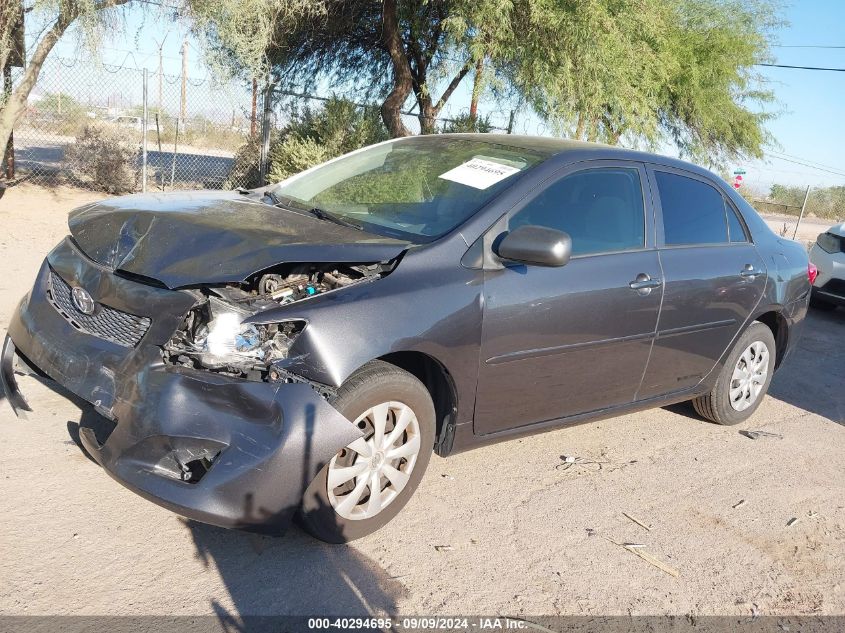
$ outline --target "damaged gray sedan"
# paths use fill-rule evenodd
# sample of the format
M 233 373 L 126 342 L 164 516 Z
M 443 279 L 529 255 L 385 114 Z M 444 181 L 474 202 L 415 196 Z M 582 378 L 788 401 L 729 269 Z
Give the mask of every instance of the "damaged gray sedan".
M 691 399 L 701 415 L 725 425 L 741 422 L 758 408 L 774 372 L 794 345 L 807 307 L 813 272 L 800 245 L 774 235 L 742 198 L 710 173 L 681 161 L 596 145 L 518 136 L 442 135 L 393 140 L 325 163 L 277 185 L 250 191 L 135 195 L 87 205 L 70 213 L 70 234 L 46 257 L 32 289 L 15 311 L 2 352 L 0 384 L 9 403 L 20 414 L 30 409 L 17 384 L 16 372 L 52 380 L 95 407 L 103 423 L 79 429 L 82 446 L 114 478 L 143 497 L 190 518 L 216 525 L 280 533 L 295 516 L 319 539 L 341 543 L 375 531 L 399 512 L 419 484 L 433 451 L 443 456 L 494 440 Z

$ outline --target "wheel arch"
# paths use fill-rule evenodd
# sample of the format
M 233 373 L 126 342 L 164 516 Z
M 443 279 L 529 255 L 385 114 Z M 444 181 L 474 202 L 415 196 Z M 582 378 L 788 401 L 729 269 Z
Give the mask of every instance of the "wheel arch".
M 439 360 L 428 354 L 418 351 L 400 351 L 386 354 L 376 359 L 389 363 L 410 373 L 420 380 L 429 392 L 435 408 L 436 417 L 435 442 L 435 451 L 443 457 L 451 451 L 457 416 L 458 399 L 456 386 L 450 372 Z
M 775 364 L 775 370 L 779 367 L 788 347 L 789 333 L 789 325 L 787 320 L 782 313 L 782 311 L 772 309 L 758 315 L 753 319 L 762 323 L 767 326 L 771 330 L 775 340 L 776 351 Z

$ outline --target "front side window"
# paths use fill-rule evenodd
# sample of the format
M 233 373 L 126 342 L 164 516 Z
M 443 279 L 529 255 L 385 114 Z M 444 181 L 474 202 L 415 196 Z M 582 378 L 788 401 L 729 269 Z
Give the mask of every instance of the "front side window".
M 272 191 L 286 206 L 307 210 L 317 207 L 358 225 L 370 232 L 420 242 L 431 241 L 460 225 L 483 206 L 513 184 L 526 172 L 550 156 L 551 152 L 524 148 L 492 141 L 431 135 L 403 139 L 371 147 L 318 167 L 310 173 L 275 186 Z
M 573 173 L 551 184 L 524 207 L 509 221 L 510 230 L 526 225 L 536 225 L 563 231 L 569 234 L 572 240 L 572 256 L 631 250 L 644 247 L 645 228 L 642 189 L 638 170 L 630 168 L 596 168 Z
M 729 242 L 725 203 L 721 193 L 712 186 L 695 179 L 667 172 L 654 171 L 661 202 L 664 231 L 664 244 L 669 245 L 687 245 L 725 243 Z

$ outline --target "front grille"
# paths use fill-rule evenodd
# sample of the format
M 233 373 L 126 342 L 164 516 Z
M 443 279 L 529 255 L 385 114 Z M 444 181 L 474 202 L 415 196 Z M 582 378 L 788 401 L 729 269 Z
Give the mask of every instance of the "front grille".
M 83 314 L 75 306 L 71 297 L 71 287 L 51 269 L 47 294 L 47 298 L 60 314 L 64 318 L 75 328 L 80 331 L 128 348 L 135 347 L 146 333 L 152 323 L 150 318 L 137 316 L 97 303 L 94 314 L 90 315 Z

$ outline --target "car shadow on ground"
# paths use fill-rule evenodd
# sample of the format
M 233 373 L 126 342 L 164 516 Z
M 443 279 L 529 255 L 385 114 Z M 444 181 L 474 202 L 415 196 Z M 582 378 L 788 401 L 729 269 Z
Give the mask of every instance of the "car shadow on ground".
M 220 631 L 279 631 L 285 627 L 271 616 L 341 615 L 345 617 L 377 617 L 398 612 L 397 601 L 407 593 L 405 586 L 377 563 L 363 554 L 353 545 L 335 545 L 324 543 L 308 535 L 294 521 L 283 536 L 271 536 L 210 526 L 190 519 L 181 519 L 195 546 L 195 555 L 209 572 L 218 574 L 229 596 L 212 596 L 208 605 L 220 623 Z M 79 439 L 79 428 L 90 427 L 101 442 L 106 440 L 112 424 L 89 405 L 52 381 L 41 381 L 47 386 L 72 401 L 80 410 L 79 422 L 68 421 L 69 436 L 90 459 Z M 274 518 L 259 507 L 253 507 L 252 494 L 247 494 L 244 500 L 244 517 L 256 515 Z M 333 511 L 325 513 L 325 507 L 317 507 L 314 511 L 326 516 L 335 516 Z
M 216 569 L 229 595 L 230 606 L 213 597 L 210 605 L 226 630 L 255 630 L 255 616 L 300 615 L 330 614 L 348 617 L 374 617 L 398 612 L 397 600 L 407 592 L 404 585 L 385 571 L 379 564 L 360 553 L 353 545 L 331 545 L 316 540 L 294 525 L 281 538 L 213 527 L 185 519 L 186 528 L 190 530 L 196 549 L 196 555 L 206 567 Z
M 829 312 L 810 308 L 804 323 L 801 336 L 796 347 L 774 376 L 769 391 L 770 396 L 833 421 L 845 426 L 845 363 L 842 352 L 842 342 L 845 335 L 845 309 L 841 308 Z
M 810 308 L 797 345 L 774 375 L 768 393 L 772 397 L 845 426 L 845 363 L 842 356 L 842 339 L 845 334 L 845 309 L 840 308 L 834 311 L 823 311 Z M 700 419 L 689 401 L 664 407 L 677 414 Z

